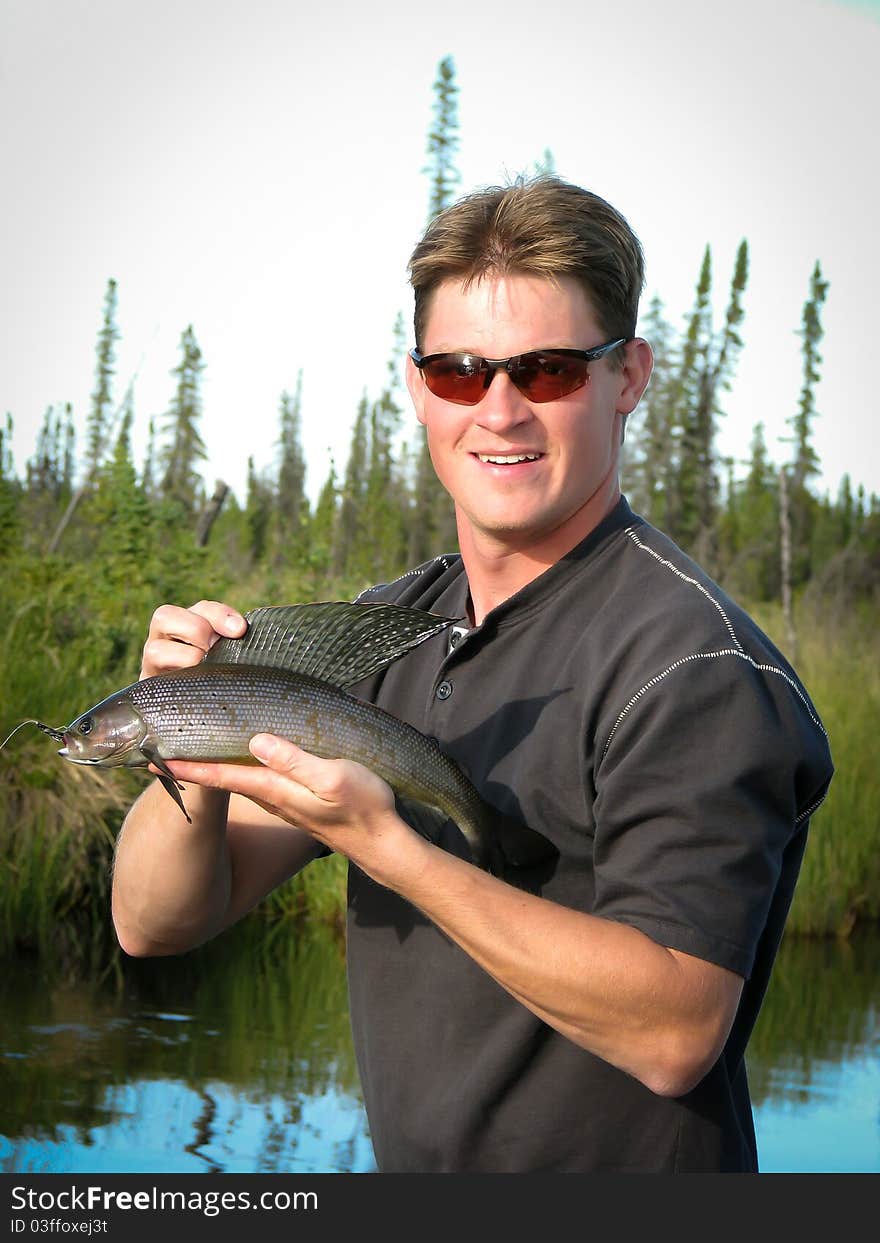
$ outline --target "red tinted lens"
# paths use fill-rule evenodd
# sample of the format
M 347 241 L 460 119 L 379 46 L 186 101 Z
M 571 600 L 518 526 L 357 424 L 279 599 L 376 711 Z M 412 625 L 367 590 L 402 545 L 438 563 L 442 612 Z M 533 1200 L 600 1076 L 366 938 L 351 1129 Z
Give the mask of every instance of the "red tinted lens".
M 486 388 L 487 367 L 485 361 L 478 356 L 466 354 L 445 354 L 430 360 L 423 365 L 422 369 L 428 389 L 435 395 L 445 400 L 459 404 L 475 404 L 481 400 Z
M 529 400 L 539 403 L 558 399 L 575 391 L 586 383 L 588 376 L 588 362 L 583 359 L 545 351 L 535 351 L 523 355 L 510 367 L 511 380 Z

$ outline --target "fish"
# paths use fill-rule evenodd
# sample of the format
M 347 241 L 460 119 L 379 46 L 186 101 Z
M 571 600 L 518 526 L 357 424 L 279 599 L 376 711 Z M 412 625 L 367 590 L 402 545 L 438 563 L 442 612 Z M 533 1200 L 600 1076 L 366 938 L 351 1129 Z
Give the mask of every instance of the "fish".
M 323 601 L 314 603 L 260 607 L 245 614 L 247 629 L 242 639 L 219 638 L 198 664 L 153 675 L 122 688 L 87 710 L 60 731 L 32 722 L 65 743 L 58 754 L 73 763 L 104 767 L 155 767 L 163 786 L 188 818 L 180 787 L 167 765 L 168 760 L 257 763 L 247 750 L 250 737 L 259 732 L 277 733 L 320 757 L 355 759 L 386 781 L 394 791 L 400 813 L 424 836 L 436 843 L 449 819 L 459 828 L 473 864 L 499 875 L 547 861 L 557 853 L 546 837 L 487 803 L 455 760 L 433 739 L 384 709 L 355 696 L 347 689 L 399 658 L 456 620 L 425 611 L 378 602 Z

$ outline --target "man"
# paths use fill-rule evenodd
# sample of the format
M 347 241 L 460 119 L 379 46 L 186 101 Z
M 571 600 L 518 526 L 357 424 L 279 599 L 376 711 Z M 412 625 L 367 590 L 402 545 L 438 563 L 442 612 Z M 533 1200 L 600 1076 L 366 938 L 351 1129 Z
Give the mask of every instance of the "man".
M 832 771 L 825 732 L 795 672 L 749 618 L 673 544 L 631 512 L 618 487 L 618 456 L 625 425 L 650 380 L 652 350 L 635 332 L 643 274 L 642 249 L 626 222 L 602 199 L 553 177 L 471 195 L 436 217 L 412 256 L 416 346 L 407 362 L 407 384 L 438 475 L 455 503 L 460 549 L 365 595 L 459 618 L 454 644 L 437 635 L 393 664 L 361 692 L 441 742 L 495 807 L 543 834 L 555 850 L 550 860 L 497 877 L 470 864 L 452 825 L 437 845 L 427 841 L 398 816 L 390 787 L 356 763 L 315 758 L 282 739 L 259 734 L 251 744 L 260 767 L 172 763 L 188 790 L 189 825 L 160 788 L 148 788 L 127 818 L 117 853 L 112 904 L 120 942 L 130 954 L 182 953 L 236 920 L 279 883 L 329 849 L 349 858 L 348 966 L 354 1039 L 379 1168 L 390 1171 L 748 1171 L 758 1167 L 744 1057 L 787 915 L 812 812 L 824 796 Z M 214 601 L 187 610 L 166 606 L 155 613 L 144 652 L 144 675 L 197 661 L 219 635 L 242 633 L 242 616 Z

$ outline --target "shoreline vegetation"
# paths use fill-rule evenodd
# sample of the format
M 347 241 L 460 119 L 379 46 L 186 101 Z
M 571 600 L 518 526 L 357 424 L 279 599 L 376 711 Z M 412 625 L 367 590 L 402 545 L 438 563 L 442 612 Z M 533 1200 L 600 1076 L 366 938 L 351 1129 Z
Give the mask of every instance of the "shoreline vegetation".
M 23 952 L 103 971 L 119 953 L 110 923 L 110 881 L 115 838 L 130 804 L 150 778 L 144 771 L 88 769 L 67 763 L 56 755 L 57 744 L 31 727 L 21 730 L 0 755 L 0 959 Z M 801 601 L 795 615 L 799 640 L 798 667 L 829 733 L 836 772 L 829 794 L 813 818 L 808 845 L 787 928 L 789 935 L 848 938 L 858 924 L 880 920 L 880 788 L 875 742 L 880 729 L 880 639 L 854 616 L 836 624 Z M 120 673 L 107 672 L 106 658 L 116 645 L 99 624 L 87 626 L 62 646 L 52 644 L 49 633 L 65 623 L 59 614 L 30 605 L 13 609 L 6 639 L 0 646 L 0 687 L 4 731 L 29 715 L 59 726 L 129 681 L 137 659 L 110 662 Z M 342 933 L 345 909 L 346 861 L 333 857 L 319 862 L 268 897 L 247 919 L 271 936 L 282 926 L 295 927 L 303 920 Z M 752 611 L 787 656 L 781 606 L 759 605 Z

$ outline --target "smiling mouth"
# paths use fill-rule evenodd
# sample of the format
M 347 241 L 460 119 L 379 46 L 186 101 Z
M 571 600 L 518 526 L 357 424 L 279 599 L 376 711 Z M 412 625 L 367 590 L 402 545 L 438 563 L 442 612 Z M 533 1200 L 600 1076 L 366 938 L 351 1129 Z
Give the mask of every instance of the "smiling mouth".
M 531 462 L 539 460 L 544 454 L 538 453 L 498 454 L 488 454 L 476 453 L 475 455 L 482 463 L 501 465 L 512 465 L 527 462 Z

